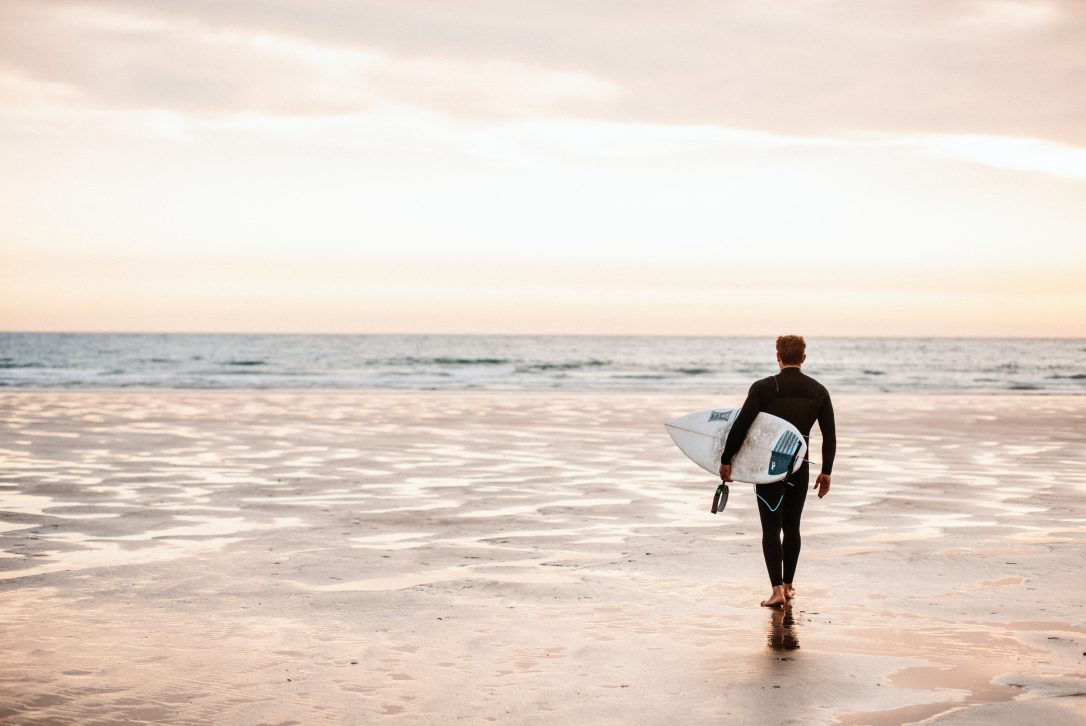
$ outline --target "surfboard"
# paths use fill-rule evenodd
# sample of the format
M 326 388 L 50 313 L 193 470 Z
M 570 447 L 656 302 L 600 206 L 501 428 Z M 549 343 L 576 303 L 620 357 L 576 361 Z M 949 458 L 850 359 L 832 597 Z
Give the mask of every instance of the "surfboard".
M 807 445 L 799 430 L 788 421 L 761 411 L 754 420 L 743 444 L 732 460 L 732 477 L 735 481 L 756 484 L 764 484 L 782 480 L 789 472 L 799 470 L 806 455 Z M 677 447 L 692 461 L 715 476 L 719 476 L 720 458 L 729 434 L 739 413 L 740 408 L 721 408 L 687 414 L 664 425 Z

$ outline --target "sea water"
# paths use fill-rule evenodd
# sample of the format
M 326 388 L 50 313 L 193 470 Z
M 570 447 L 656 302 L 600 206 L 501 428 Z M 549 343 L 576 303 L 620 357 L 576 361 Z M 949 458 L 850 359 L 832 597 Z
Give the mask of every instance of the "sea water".
M 514 336 L 0 333 L 0 388 L 281 388 L 445 390 L 541 390 L 743 392 L 753 380 L 776 372 L 773 337 Z M 835 391 L 974 393 L 1022 392 L 1086 394 L 1086 339 L 825 338 L 810 337 L 805 370 Z

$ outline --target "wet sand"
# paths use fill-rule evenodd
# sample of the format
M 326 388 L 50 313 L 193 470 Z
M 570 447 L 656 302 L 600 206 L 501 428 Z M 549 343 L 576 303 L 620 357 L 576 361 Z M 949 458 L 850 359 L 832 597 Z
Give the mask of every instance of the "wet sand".
M 710 396 L 597 394 L 37 391 L 0 396 L 0 721 L 11 723 L 300 723 L 696 724 L 801 722 L 858 724 L 1081 723 L 1086 717 L 1086 582 L 1082 575 L 1086 524 L 1086 396 L 838 396 L 840 453 L 829 498 L 808 497 L 795 605 L 785 613 L 757 607 L 768 590 L 751 487 L 737 484 L 725 513 L 708 514 L 715 482 L 674 450 L 661 425 L 666 419 L 719 402 Z

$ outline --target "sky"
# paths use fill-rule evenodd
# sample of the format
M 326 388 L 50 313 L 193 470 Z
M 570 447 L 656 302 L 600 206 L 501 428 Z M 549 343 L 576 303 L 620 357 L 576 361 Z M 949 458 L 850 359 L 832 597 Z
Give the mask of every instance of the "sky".
M 650 0 L 230 0 L 5 0 L 0 6 L 0 330 L 117 331 L 431 333 L 1001 336 L 1086 336 L 1086 6 L 1081 0 L 791 0 Z

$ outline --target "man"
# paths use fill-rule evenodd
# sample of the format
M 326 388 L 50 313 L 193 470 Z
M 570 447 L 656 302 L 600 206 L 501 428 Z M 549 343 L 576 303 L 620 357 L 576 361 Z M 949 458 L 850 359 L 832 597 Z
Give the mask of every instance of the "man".
M 820 499 L 829 492 L 836 445 L 834 414 L 829 394 L 825 387 L 800 371 L 805 358 L 805 342 L 802 336 L 786 335 L 777 338 L 776 345 L 779 374 L 754 382 L 729 435 L 721 457 L 720 476 L 724 482 L 731 482 L 731 461 L 743 443 L 754 419 L 760 411 L 764 411 L 789 421 L 809 440 L 810 429 L 817 420 L 823 438 L 821 471 L 814 486 Z M 773 589 L 770 598 L 760 603 L 763 607 L 778 607 L 787 604 L 794 595 L 793 582 L 801 546 L 800 521 L 809 479 L 809 467 L 806 459 L 800 468 L 780 482 L 755 486 L 761 522 L 763 554 Z

